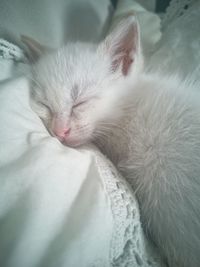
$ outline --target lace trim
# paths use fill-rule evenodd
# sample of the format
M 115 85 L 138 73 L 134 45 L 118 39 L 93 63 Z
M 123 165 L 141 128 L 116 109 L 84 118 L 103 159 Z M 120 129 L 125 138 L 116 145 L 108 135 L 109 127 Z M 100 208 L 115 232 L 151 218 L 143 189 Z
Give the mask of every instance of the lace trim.
M 141 226 L 138 205 L 131 190 L 128 186 L 126 182 L 119 174 L 112 164 L 102 156 L 100 152 L 95 151 L 95 159 L 106 190 L 111 202 L 111 207 L 113 215 L 114 221 L 114 225 L 113 234 L 110 247 L 110 266 L 117 267 L 135 267 L 139 266 L 150 267 L 158 267 L 165 266 L 161 264 L 160 258 L 156 254 L 152 247 L 148 243 L 144 236 Z
M 24 55 L 21 49 L 17 46 L 3 39 L 0 39 L 0 58 L 7 59 L 11 59 L 15 61 L 24 61 L 25 59 Z
M 162 19 L 162 25 L 163 29 L 169 25 L 170 23 L 176 19 L 185 15 L 193 4 L 199 0 L 172 0 L 169 5 Z

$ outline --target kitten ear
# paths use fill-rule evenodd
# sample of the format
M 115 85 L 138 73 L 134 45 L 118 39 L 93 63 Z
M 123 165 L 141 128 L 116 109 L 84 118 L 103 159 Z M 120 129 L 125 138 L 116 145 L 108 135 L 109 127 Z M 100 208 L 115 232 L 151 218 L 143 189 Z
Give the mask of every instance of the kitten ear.
M 122 20 L 108 36 L 103 43 L 104 43 L 104 51 L 106 47 L 106 49 L 110 55 L 111 61 L 111 67 L 113 72 L 117 71 L 120 66 L 121 70 L 121 71 L 124 76 L 128 75 L 132 65 L 136 63 L 136 59 L 140 58 L 141 50 L 140 45 L 139 26 L 135 16 L 132 15 Z
M 39 58 L 50 50 L 51 49 L 45 46 L 40 44 L 40 43 L 29 37 L 24 35 L 21 35 L 21 41 L 25 44 L 27 48 L 27 52 L 26 55 L 28 59 L 31 63 L 34 63 L 39 60 Z

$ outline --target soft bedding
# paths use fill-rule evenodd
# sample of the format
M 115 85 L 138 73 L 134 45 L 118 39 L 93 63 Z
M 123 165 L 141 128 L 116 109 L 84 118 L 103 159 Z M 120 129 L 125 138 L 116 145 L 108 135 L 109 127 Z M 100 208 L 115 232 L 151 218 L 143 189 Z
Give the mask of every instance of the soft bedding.
M 71 149 L 60 144 L 57 139 L 50 136 L 40 120 L 32 110 L 29 104 L 29 84 L 26 78 L 20 78 L 2 81 L 0 87 L 0 119 L 1 123 L 0 142 L 0 266 L 28 267 L 33 266 L 87 266 L 128 266 L 139 266 L 143 262 L 145 266 L 158 266 L 156 256 L 144 238 L 141 228 L 137 203 L 130 189 L 111 164 L 93 147 L 86 147 L 79 149 Z
M 22 63 L 23 55 L 18 47 L 2 38 L 0 42 L 0 167 L 0 267 L 74 267 L 135 266 L 164 266 L 154 248 L 145 238 L 141 227 L 137 202 L 132 191 L 110 162 L 94 147 L 90 146 L 74 149 L 63 146 L 57 139 L 50 136 L 40 120 L 32 110 L 29 103 L 30 95 L 30 85 L 26 76 L 22 72 L 28 73 L 28 67 Z M 1 10 L 1 29 L 5 28 L 19 34 L 21 30 L 46 44 L 52 41 L 53 47 L 59 44 L 66 38 L 62 35 L 64 26 L 56 30 L 52 26 L 54 21 L 61 26 L 64 22 L 60 12 L 66 8 L 66 1 L 50 1 L 42 0 L 29 3 L 27 10 L 38 11 L 36 18 L 42 17 L 39 21 L 34 18 L 34 24 L 28 29 L 19 19 L 14 26 Z M 134 1 L 119 1 L 118 9 L 113 19 L 113 23 L 130 11 L 136 13 L 141 21 L 143 43 L 143 47 L 148 56 L 160 38 L 159 18 L 143 8 Z M 106 24 L 109 20 L 109 0 L 101 1 L 102 5 L 88 0 L 89 8 L 98 13 L 98 30 L 95 36 L 89 35 L 88 39 L 98 39 Z M 26 7 L 24 0 L 15 0 L 12 5 L 16 14 Z M 43 20 L 46 7 L 55 9 L 52 16 L 52 12 L 46 13 L 45 22 Z M 77 0 L 76 7 L 83 7 L 82 2 Z M 4 7 L 6 1 L 2 1 L 0 5 Z M 72 39 L 79 34 L 72 33 Z M 69 8 L 66 14 L 70 14 Z

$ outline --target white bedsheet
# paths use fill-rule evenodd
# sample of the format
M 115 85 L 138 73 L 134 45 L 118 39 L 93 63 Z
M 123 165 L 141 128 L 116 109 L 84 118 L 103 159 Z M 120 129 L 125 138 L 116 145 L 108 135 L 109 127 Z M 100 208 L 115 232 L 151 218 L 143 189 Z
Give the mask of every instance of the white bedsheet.
M 140 223 L 137 203 L 132 192 L 108 160 L 103 157 L 94 147 L 85 147 L 78 149 L 71 149 L 60 144 L 57 139 L 50 136 L 40 120 L 32 110 L 29 104 L 29 82 L 24 76 L 16 78 L 16 74 L 21 65 L 5 55 L 0 60 L 0 174 L 0 267 L 81 267 L 128 266 L 133 267 L 142 266 L 161 266 L 159 258 L 144 237 Z M 34 37 L 38 30 L 38 38 L 45 43 L 55 35 L 52 42 L 54 46 L 58 45 L 63 39 L 60 31 L 48 31 L 52 26 L 52 21 L 44 23 L 42 29 L 38 25 L 42 23 L 40 19 L 35 25 L 30 26 L 30 35 Z M 21 20 L 17 21 L 14 28 L 8 16 L 0 14 L 1 26 L 6 25 L 11 32 L 19 32 L 22 27 L 27 34 L 27 25 L 21 25 Z M 96 1 L 96 12 L 101 15 L 99 29 L 103 28 L 106 16 L 108 1 Z M 27 8 L 30 12 L 32 6 L 32 14 L 38 10 L 42 13 L 47 5 L 47 0 L 30 1 Z M 47 6 L 53 6 L 55 2 L 57 8 L 53 18 L 59 18 L 65 1 L 49 1 Z M 15 12 L 20 12 L 22 7 L 27 6 L 23 0 L 15 0 L 13 6 Z M 51 11 L 48 17 L 44 17 L 45 21 L 52 18 Z M 1 1 L 1 7 L 7 1 Z
M 93 147 L 74 149 L 63 146 L 57 139 L 50 136 L 37 116 L 31 109 L 29 103 L 29 87 L 28 82 L 24 77 L 2 82 L 0 86 L 0 119 L 1 123 L 0 142 L 0 266 L 25 267 L 45 266 L 52 267 L 81 267 L 126 266 L 140 266 L 141 262 L 146 266 L 160 266 L 156 263 L 151 265 L 148 260 L 152 263 L 157 260 L 144 238 L 139 220 L 139 213 L 136 201 L 131 191 L 126 184 L 124 180 L 120 178 L 113 166 Z
M 0 230 L 1 242 L 0 266 L 18 266 L 22 267 L 35 266 L 39 263 L 43 266 L 78 266 L 82 262 L 81 266 L 88 266 L 98 259 L 105 259 L 105 263 L 109 258 L 109 246 L 112 223 L 112 216 L 109 204 L 109 200 L 103 189 L 104 185 L 95 166 L 93 153 L 87 150 L 75 150 L 62 146 L 56 139 L 49 136 L 39 119 L 30 108 L 27 82 L 24 78 L 5 83 L 0 89 L 0 119 L 1 123 L 0 142 L 0 211 L 1 225 Z M 101 222 L 103 217 L 103 225 Z

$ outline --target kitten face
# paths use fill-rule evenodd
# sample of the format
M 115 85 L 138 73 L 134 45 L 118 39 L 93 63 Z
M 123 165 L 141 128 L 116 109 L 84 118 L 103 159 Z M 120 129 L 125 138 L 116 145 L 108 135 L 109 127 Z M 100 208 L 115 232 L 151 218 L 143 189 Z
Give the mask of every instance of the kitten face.
M 103 42 L 99 46 L 88 44 L 79 43 L 73 44 L 69 44 L 55 52 L 41 58 L 33 67 L 33 79 L 35 83 L 32 89 L 32 104 L 33 108 L 44 123 L 49 132 L 63 143 L 69 146 L 75 147 L 88 142 L 101 132 L 102 128 L 109 122 L 120 116 L 119 104 L 126 92 L 123 85 L 127 77 L 133 61 L 135 66 L 134 72 L 136 73 L 137 65 L 137 45 L 138 47 L 136 32 L 138 29 L 135 21 L 129 19 L 119 26 L 120 29 L 112 34 Z

